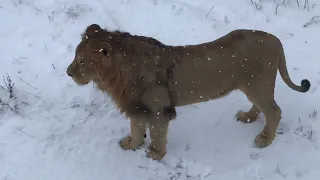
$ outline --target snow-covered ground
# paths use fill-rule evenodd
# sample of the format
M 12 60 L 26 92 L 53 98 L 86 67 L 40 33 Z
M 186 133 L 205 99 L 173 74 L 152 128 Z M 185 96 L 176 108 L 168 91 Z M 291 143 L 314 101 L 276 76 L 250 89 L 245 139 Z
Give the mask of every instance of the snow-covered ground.
M 188 180 L 256 180 L 260 179 L 271 180 L 286 179 L 317 180 L 320 175 L 320 117 L 316 114 L 320 109 L 320 60 L 319 56 L 320 38 L 320 9 L 319 0 L 309 0 L 307 5 L 304 0 L 280 0 L 276 1 L 270 0 L 0 0 L 0 86 L 0 137 L 0 180 Z M 252 147 L 254 138 L 262 129 L 265 121 L 262 113 L 257 122 L 250 124 L 237 123 L 234 116 L 239 109 L 249 109 L 251 105 L 243 94 L 235 92 L 224 98 L 200 104 L 178 108 L 178 118 L 171 123 L 168 138 L 168 153 L 163 160 L 159 162 L 146 158 L 145 151 L 147 144 L 141 149 L 136 151 L 123 151 L 118 144 L 118 140 L 130 132 L 129 123 L 115 108 L 108 96 L 96 90 L 92 84 L 79 88 L 64 72 L 74 56 L 74 50 L 85 27 L 96 22 L 103 27 L 113 30 L 117 29 L 135 34 L 155 37 L 164 43 L 174 45 L 196 44 L 213 40 L 237 28 L 251 28 L 267 31 L 276 35 L 282 40 L 285 50 L 289 72 L 294 82 L 299 84 L 302 78 L 310 79 L 312 87 L 308 93 L 299 93 L 288 88 L 279 76 L 276 85 L 276 100 L 283 112 L 283 118 L 278 129 L 278 135 L 273 144 L 263 150 Z M 14 83 L 10 97 L 8 77 Z

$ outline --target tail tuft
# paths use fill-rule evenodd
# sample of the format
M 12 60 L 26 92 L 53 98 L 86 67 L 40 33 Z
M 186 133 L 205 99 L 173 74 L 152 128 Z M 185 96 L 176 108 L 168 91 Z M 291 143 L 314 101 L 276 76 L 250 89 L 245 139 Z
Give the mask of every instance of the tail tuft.
M 304 78 L 301 82 L 301 88 L 302 88 L 301 92 L 307 92 L 310 88 L 311 85 L 309 80 L 305 79 Z

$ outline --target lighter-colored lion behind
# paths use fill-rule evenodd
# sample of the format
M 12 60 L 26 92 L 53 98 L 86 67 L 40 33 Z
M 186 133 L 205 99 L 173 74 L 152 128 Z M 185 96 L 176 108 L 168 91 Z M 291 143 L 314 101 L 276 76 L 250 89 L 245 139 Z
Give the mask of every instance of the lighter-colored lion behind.
M 144 142 L 144 136 L 148 126 L 150 131 L 151 142 L 147 156 L 159 161 L 166 153 L 167 132 L 170 120 L 176 118 L 176 107 L 207 101 L 225 96 L 236 89 L 242 91 L 253 105 L 248 112 L 239 111 L 235 117 L 242 122 L 249 123 L 256 121 L 259 114 L 263 112 L 266 118 L 266 123 L 262 131 L 255 138 L 256 147 L 266 147 L 272 143 L 281 118 L 281 110 L 274 99 L 274 90 L 276 77 L 278 69 L 285 83 L 292 89 L 301 92 L 308 92 L 311 83 L 307 80 L 302 80 L 301 86 L 295 85 L 290 79 L 286 68 L 285 57 L 282 45 L 279 39 L 268 33 L 260 31 L 244 30 L 235 30 L 216 40 L 198 45 L 178 46 L 168 46 L 152 38 L 141 36 L 136 36 L 126 33 L 117 31 L 113 32 L 103 29 L 98 24 L 91 24 L 82 35 L 82 39 L 76 48 L 74 61 L 68 66 L 66 73 L 79 85 L 87 84 L 92 81 L 98 85 L 99 89 L 109 94 L 119 109 L 130 119 L 131 135 L 121 139 L 120 144 L 123 149 L 138 149 Z

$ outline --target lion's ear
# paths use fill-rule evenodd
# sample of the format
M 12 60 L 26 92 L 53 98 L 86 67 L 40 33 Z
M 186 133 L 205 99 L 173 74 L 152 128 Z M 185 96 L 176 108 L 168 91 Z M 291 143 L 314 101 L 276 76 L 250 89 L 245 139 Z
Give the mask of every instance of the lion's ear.
M 100 26 L 97 24 L 92 24 L 88 26 L 85 32 L 85 35 L 88 37 L 94 37 L 98 32 L 102 30 Z
M 101 50 L 104 56 L 105 55 L 106 56 L 110 54 L 112 50 L 112 46 L 107 42 L 101 42 L 100 44 L 102 48 Z

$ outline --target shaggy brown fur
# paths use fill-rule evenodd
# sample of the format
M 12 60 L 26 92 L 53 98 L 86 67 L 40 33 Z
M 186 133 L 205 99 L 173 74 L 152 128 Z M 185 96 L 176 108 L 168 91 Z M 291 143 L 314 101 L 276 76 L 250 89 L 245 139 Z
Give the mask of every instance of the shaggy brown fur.
M 307 92 L 311 86 L 308 80 L 302 80 L 301 86 L 295 85 L 290 79 L 286 67 L 285 57 L 282 45 L 278 38 L 266 32 L 247 30 L 235 30 L 214 41 L 197 45 L 179 46 L 168 46 L 152 38 L 132 35 L 118 31 L 112 32 L 102 29 L 98 24 L 91 24 L 82 35 L 82 40 L 76 49 L 75 58 L 67 69 L 67 73 L 78 85 L 83 85 L 92 81 L 98 85 L 99 89 L 108 93 L 121 111 L 131 120 L 131 135 L 123 138 L 120 142 L 122 149 L 136 149 L 144 143 L 144 136 L 148 125 L 152 142 L 149 148 L 148 156 L 156 160 L 161 160 L 166 153 L 167 132 L 170 120 L 176 118 L 175 107 L 207 101 L 224 96 L 235 90 L 241 90 L 253 105 L 248 112 L 238 112 L 236 116 L 238 120 L 248 123 L 255 121 L 261 111 L 266 117 L 266 123 L 263 130 L 255 137 L 255 144 L 259 147 L 266 147 L 272 143 L 281 117 L 281 110 L 274 99 L 274 90 L 276 77 L 278 69 L 285 83 L 292 89 L 301 92 Z

